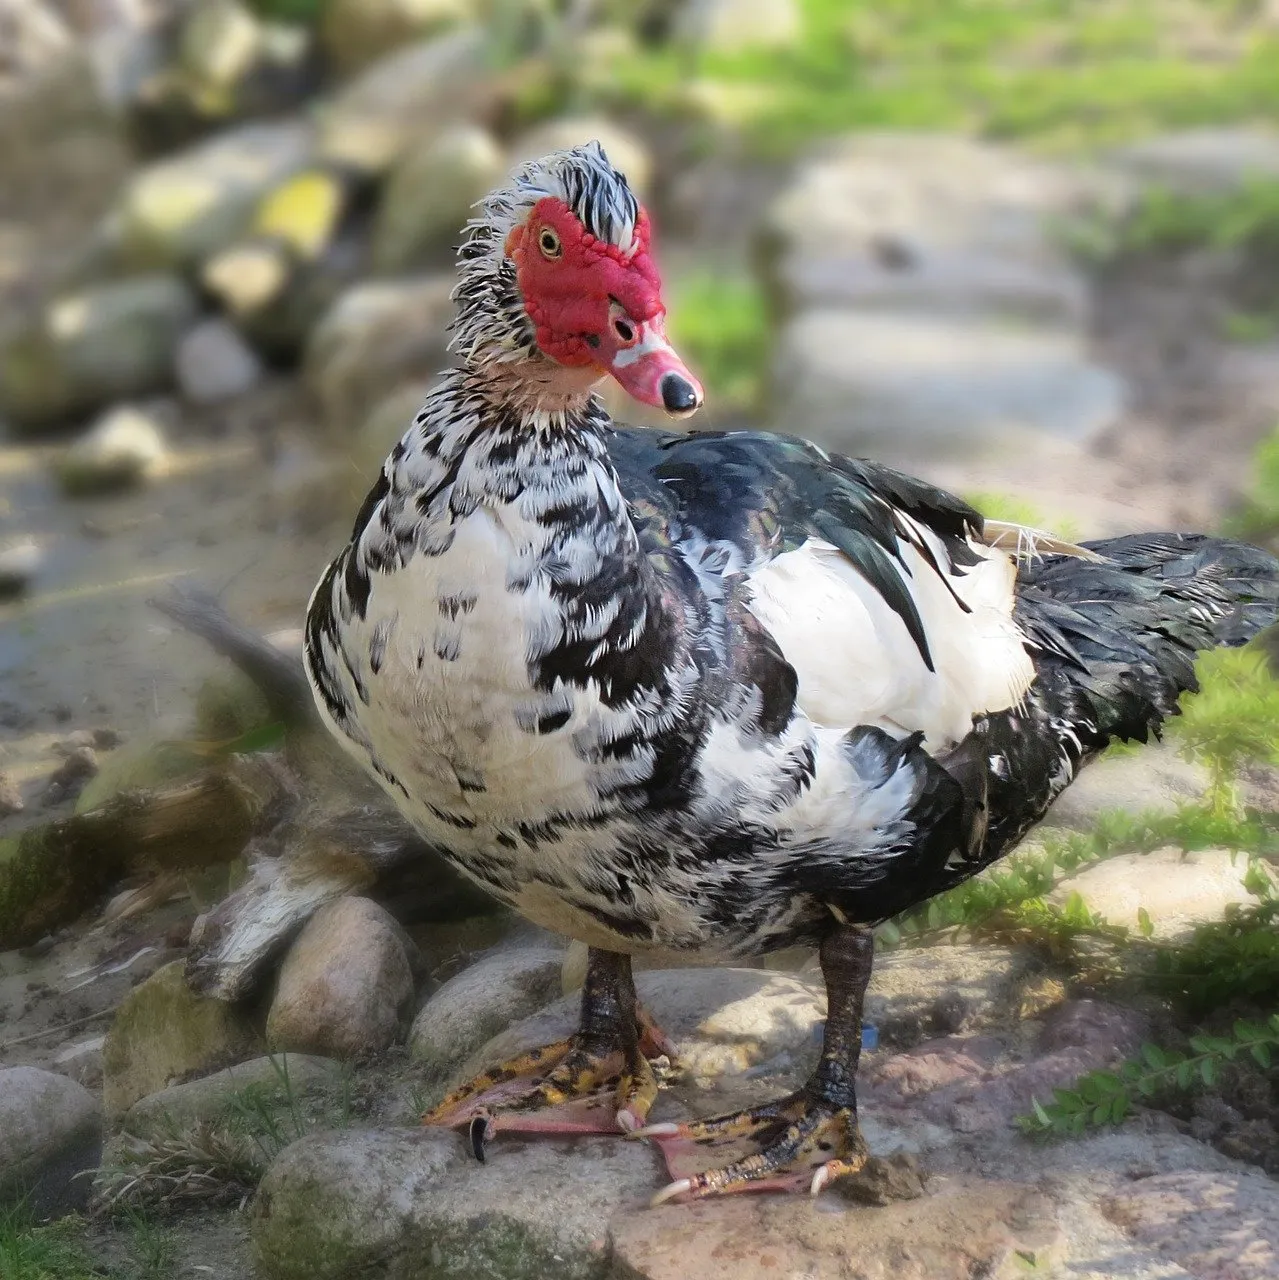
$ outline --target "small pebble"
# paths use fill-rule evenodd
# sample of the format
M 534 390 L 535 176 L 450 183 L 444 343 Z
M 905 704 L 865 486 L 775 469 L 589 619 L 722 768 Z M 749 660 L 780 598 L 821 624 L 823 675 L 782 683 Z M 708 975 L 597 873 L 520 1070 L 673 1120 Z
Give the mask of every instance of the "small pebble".
M 38 543 L 31 539 L 25 539 L 0 546 L 0 599 L 17 596 L 28 590 L 43 561 L 43 552 Z
M 17 782 L 8 774 L 0 772 L 0 817 L 9 816 L 16 813 L 22 812 L 25 806 Z
M 96 753 L 91 746 L 79 746 L 70 752 L 51 777 L 44 799 L 45 806 L 57 804 L 78 794 L 86 782 L 98 773 L 99 767 Z

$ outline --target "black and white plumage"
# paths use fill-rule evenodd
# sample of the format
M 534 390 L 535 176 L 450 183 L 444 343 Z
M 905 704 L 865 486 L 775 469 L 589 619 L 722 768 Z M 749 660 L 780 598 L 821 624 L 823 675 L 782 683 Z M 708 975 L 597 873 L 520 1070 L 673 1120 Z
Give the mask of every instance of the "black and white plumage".
M 946 493 L 875 463 L 834 456 L 796 438 L 758 433 L 686 435 L 615 427 L 590 389 L 607 372 L 637 398 L 683 415 L 700 405 L 701 389 L 669 345 L 644 212 L 596 145 L 529 165 L 486 202 L 462 249 L 455 341 L 462 367 L 444 377 L 390 457 L 309 606 L 304 653 L 323 718 L 429 841 L 460 870 L 529 919 L 591 945 L 581 1028 L 570 1044 L 508 1065 L 449 1095 L 427 1121 L 469 1125 L 474 1151 L 511 1116 L 617 1079 L 613 1125 L 668 1143 L 699 1142 L 726 1129 L 752 1135 L 754 1156 L 677 1179 L 661 1198 L 757 1187 L 818 1189 L 864 1163 L 853 1090 L 874 924 L 959 883 L 1013 848 L 1090 758 L 1115 739 L 1147 739 L 1193 686 L 1197 651 L 1244 640 L 1277 617 L 1279 563 L 1240 543 L 1170 533 L 1111 539 L 1080 550 L 1048 539 L 1010 555 L 976 510 Z M 797 944 L 817 945 L 830 1001 L 821 1059 L 807 1084 L 776 1104 L 716 1120 L 640 1128 L 655 1092 L 627 957 L 639 952 L 739 958 Z M 534 1062 L 546 1072 L 512 1092 Z

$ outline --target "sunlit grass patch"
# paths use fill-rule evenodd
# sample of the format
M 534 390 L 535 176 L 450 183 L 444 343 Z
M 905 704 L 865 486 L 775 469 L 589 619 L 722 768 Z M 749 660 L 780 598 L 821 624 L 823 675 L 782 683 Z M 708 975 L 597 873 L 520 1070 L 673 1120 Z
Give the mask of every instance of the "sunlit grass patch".
M 716 410 L 749 411 L 758 403 L 769 347 L 769 324 L 762 292 L 758 284 L 746 275 L 731 275 L 705 270 L 684 275 L 672 288 L 669 325 L 672 341 L 702 380 Z

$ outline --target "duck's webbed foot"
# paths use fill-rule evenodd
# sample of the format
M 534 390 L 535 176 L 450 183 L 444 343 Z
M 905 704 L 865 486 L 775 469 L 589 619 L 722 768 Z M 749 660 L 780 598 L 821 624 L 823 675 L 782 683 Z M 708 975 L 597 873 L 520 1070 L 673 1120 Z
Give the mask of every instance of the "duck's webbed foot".
M 866 1163 L 869 1154 L 858 1129 L 854 1083 L 861 1044 L 862 1006 L 873 957 L 873 936 L 868 928 L 840 924 L 822 944 L 820 956 L 828 993 L 828 1012 L 822 1054 L 812 1077 L 802 1088 L 778 1101 L 735 1113 L 679 1124 L 657 1124 L 633 1131 L 632 1137 L 651 1137 L 661 1145 L 673 1175 L 701 1164 L 700 1170 L 679 1177 L 655 1196 L 653 1204 L 747 1191 L 818 1192 L 836 1178 L 857 1173 Z
M 483 1161 L 486 1140 L 500 1131 L 558 1134 L 624 1133 L 642 1126 L 659 1088 L 649 1057 L 672 1056 L 669 1042 L 637 1003 L 629 956 L 591 949 L 583 992 L 580 1030 L 562 1041 L 529 1051 L 486 1072 L 447 1095 L 439 1105 L 422 1117 L 425 1126 L 467 1127 L 475 1157 Z

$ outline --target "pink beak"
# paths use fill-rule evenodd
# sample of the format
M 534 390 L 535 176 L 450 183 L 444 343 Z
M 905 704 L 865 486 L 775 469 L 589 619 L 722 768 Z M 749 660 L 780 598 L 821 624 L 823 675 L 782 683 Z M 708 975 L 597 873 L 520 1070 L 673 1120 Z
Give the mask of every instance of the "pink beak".
M 642 403 L 662 408 L 673 417 L 689 417 L 701 407 L 704 401 L 704 389 L 667 341 L 663 314 L 641 323 L 633 320 L 614 302 L 610 310 L 610 325 L 603 336 L 598 358 L 600 364 L 630 396 Z

